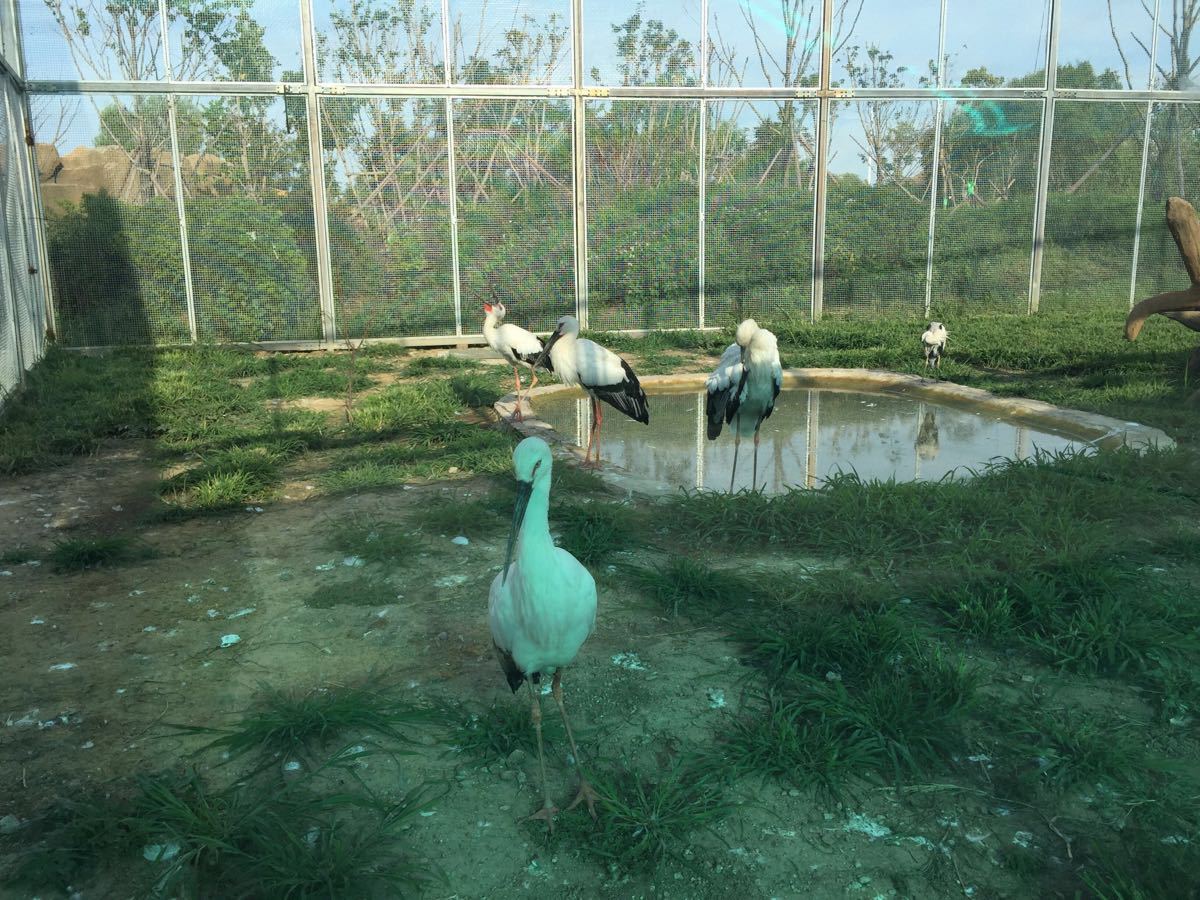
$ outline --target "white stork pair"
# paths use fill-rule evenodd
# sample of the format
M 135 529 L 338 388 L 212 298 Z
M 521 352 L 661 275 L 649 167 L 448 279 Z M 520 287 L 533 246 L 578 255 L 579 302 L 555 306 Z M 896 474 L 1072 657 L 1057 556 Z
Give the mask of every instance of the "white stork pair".
M 757 490 L 757 457 L 762 423 L 772 414 L 776 400 L 782 388 L 782 370 L 775 334 L 758 326 L 754 319 L 747 319 L 738 326 L 733 344 L 726 348 L 716 368 L 706 381 L 706 413 L 708 422 L 707 433 L 709 440 L 716 440 L 725 424 L 730 424 L 734 435 L 735 449 L 729 489 L 732 493 L 736 473 L 738 450 L 741 438 L 754 435 L 754 458 L 751 489 Z
M 600 465 L 600 433 L 603 417 L 600 401 L 604 401 L 636 421 L 649 424 L 649 412 L 647 399 L 636 375 L 626 361 L 616 354 L 590 340 L 579 337 L 581 323 L 573 316 L 562 316 L 545 345 L 533 334 L 517 326 L 503 322 L 506 311 L 502 303 L 489 303 L 484 305 L 485 317 L 483 331 L 488 344 L 513 366 L 517 397 L 516 419 L 522 418 L 519 365 L 530 368 L 533 372 L 530 390 L 537 384 L 536 370 L 541 367 L 551 371 L 567 386 L 581 386 L 590 396 L 592 408 L 592 427 L 585 456 L 585 464 L 592 464 L 592 451 L 595 450 L 594 465 Z

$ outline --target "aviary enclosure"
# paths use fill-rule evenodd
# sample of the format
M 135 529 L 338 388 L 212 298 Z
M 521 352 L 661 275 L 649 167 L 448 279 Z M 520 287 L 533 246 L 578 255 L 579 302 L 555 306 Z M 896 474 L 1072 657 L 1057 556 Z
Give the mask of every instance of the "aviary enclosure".
M 695 0 L 659 5 L 618 0 L 0 0 L 0 198 L 5 252 L 0 255 L 0 897 L 331 897 L 1011 897 L 1196 898 L 1200 855 L 1200 555 L 1194 335 L 1157 315 L 1132 344 L 1121 327 L 1135 301 L 1188 284 L 1163 213 L 1169 197 L 1194 201 L 1200 167 L 1199 0 Z M 1102 449 L 1100 439 L 1040 453 L 1020 427 L 997 460 L 965 473 L 954 452 L 979 430 L 964 418 L 891 412 L 839 393 L 788 410 L 810 451 L 767 491 L 704 489 L 637 495 L 555 456 L 548 528 L 596 578 L 598 625 L 565 676 L 578 753 L 545 696 L 549 786 L 562 799 L 586 772 L 598 806 L 530 823 L 540 778 L 526 692 L 510 697 L 487 631 L 488 585 L 503 566 L 514 503 L 514 431 L 501 414 L 513 374 L 480 348 L 484 305 L 500 301 L 512 322 L 543 335 L 566 313 L 644 376 L 708 373 L 747 316 L 774 330 L 785 367 L 874 369 L 942 380 L 1160 428 L 1172 439 L 1144 452 Z M 705 443 L 701 395 L 676 408 L 652 392 L 652 426 L 680 421 L 684 485 L 724 486 L 728 444 Z M 856 450 L 893 451 L 928 481 L 869 480 L 839 464 Z M 918 338 L 932 319 L 950 331 L 943 367 L 926 374 Z M 563 431 L 586 424 L 560 395 Z

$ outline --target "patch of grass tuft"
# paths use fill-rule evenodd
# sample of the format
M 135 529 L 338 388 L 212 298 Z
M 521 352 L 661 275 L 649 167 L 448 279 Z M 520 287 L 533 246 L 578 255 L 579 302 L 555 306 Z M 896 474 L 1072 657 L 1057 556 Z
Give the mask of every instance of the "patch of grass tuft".
M 363 559 L 366 563 L 391 563 L 403 566 L 411 564 L 422 546 L 420 539 L 410 533 L 403 523 L 363 517 L 355 517 L 335 524 L 331 530 L 331 541 L 340 552 Z
M 342 579 L 321 585 L 303 601 L 308 607 L 327 609 L 335 606 L 344 605 L 371 607 L 385 607 L 395 603 L 397 599 L 396 588 L 383 579 L 367 575 L 360 575 L 347 579 Z
M 532 725 L 529 702 L 527 693 L 522 689 L 512 701 L 496 702 L 481 713 L 471 713 L 454 728 L 450 741 L 456 752 L 481 765 L 487 765 L 506 760 L 518 748 L 535 759 L 537 752 L 536 736 Z M 548 754 L 555 746 L 566 746 L 565 730 L 558 715 L 546 715 L 543 719 L 543 735 Z M 459 710 L 447 710 L 447 715 L 452 715 Z
M 477 369 L 480 365 L 476 361 L 452 355 L 440 356 L 429 355 L 415 358 L 408 362 L 402 369 L 402 374 L 407 377 L 423 377 L 431 375 L 440 375 L 447 372 L 458 372 Z
M 157 553 L 153 548 L 128 536 L 119 535 L 88 538 L 74 538 L 57 541 L 47 556 L 55 572 L 72 573 L 94 568 L 109 567 L 154 557 Z
M 638 546 L 645 546 L 645 539 L 639 534 L 638 517 L 633 508 L 624 504 L 593 502 L 585 503 L 563 504 L 551 509 L 552 520 L 560 536 L 559 545 L 566 549 L 586 566 L 594 566 L 606 561 L 616 553 Z
M 683 612 L 690 615 L 719 615 L 743 608 L 747 599 L 756 593 L 756 587 L 748 578 L 737 572 L 713 568 L 684 556 L 672 556 L 665 563 L 650 567 L 633 567 L 630 572 L 639 587 L 673 615 Z

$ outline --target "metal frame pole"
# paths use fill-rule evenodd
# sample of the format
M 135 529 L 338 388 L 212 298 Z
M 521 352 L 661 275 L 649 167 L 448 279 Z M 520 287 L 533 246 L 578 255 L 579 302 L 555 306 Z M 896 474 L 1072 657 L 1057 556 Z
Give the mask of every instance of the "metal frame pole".
M 706 328 L 706 294 L 705 290 L 706 268 L 706 234 L 707 124 L 708 100 L 699 99 L 698 178 L 698 328 Z M 707 88 L 709 76 L 708 67 L 708 30 L 709 0 L 701 0 L 701 24 L 699 78 L 701 88 Z
M 18 302 L 17 279 L 9 237 L 9 224 L 7 218 L 7 204 L 8 180 L 19 175 L 12 166 L 8 166 L 6 161 L 6 170 L 4 184 L 4 196 L 0 197 L 0 237 L 3 241 L 5 258 L 8 271 L 8 287 L 10 316 L 18 374 L 18 384 L 24 386 L 26 379 L 26 367 L 21 338 L 21 320 Z M 5 127 L 10 133 L 9 148 L 14 147 L 14 141 L 21 140 L 19 130 L 14 128 L 15 121 L 11 115 L 8 95 L 7 84 L 3 84 L 3 110 Z M 10 152 L 9 156 L 15 158 L 15 152 Z
M 1136 302 L 1141 233 L 1149 159 L 1149 153 L 1154 105 L 1154 101 L 1147 101 L 1146 106 L 1137 205 L 1135 215 L 1135 225 L 1128 306 L 1132 308 Z M 1147 87 L 1153 89 L 1155 81 L 1155 73 L 1159 30 L 1160 0 L 1155 0 L 1154 12 L 1152 18 L 1152 31 Z
M 1028 315 L 1038 312 L 1040 305 L 1040 286 L 1044 254 L 1044 242 L 1054 121 L 1054 109 L 1056 90 L 1061 0 L 1048 0 L 1050 7 L 1050 23 L 1046 62 L 1046 77 L 1042 125 L 1040 140 L 1038 178 L 1035 202 L 1035 216 L 1029 286 Z
M 319 77 L 316 54 L 312 0 L 300 0 L 305 97 L 311 196 L 314 219 L 314 233 L 317 255 L 318 291 L 320 305 L 323 343 L 336 344 L 337 336 L 336 308 L 333 287 L 331 253 L 328 223 L 328 217 L 318 83 Z
M 447 152 L 447 200 L 450 224 L 452 291 L 456 337 L 463 335 L 459 232 L 459 222 L 457 206 L 457 168 L 453 98 L 447 94 L 445 101 Z M 444 84 L 449 89 L 453 83 L 454 51 L 450 37 L 449 0 L 441 0 L 441 32 L 444 48 Z
M 40 251 L 34 223 L 36 215 L 32 204 L 30 184 L 38 178 L 38 169 L 35 148 L 31 148 L 21 142 L 27 152 L 17 154 L 15 172 L 9 172 L 10 178 L 16 174 L 21 231 L 20 238 L 24 246 L 24 254 L 27 271 L 13 274 L 14 282 L 19 273 L 32 293 L 27 311 L 32 318 L 31 326 L 34 330 L 34 338 L 38 348 L 37 358 L 41 357 L 46 326 L 45 305 L 37 295 L 37 285 L 41 279 L 32 279 L 32 275 L 41 271 Z M 11 94 L 6 90 L 9 121 L 19 132 L 26 110 L 21 93 L 17 85 L 9 83 L 13 90 Z M 29 361 L 31 365 L 37 359 Z
M 831 106 L 832 100 L 829 95 L 831 80 L 831 71 L 833 0 L 823 0 L 817 129 L 817 151 L 815 180 L 812 289 L 810 318 L 814 323 L 823 316 L 824 296 L 824 255 L 827 193 L 828 155 L 830 138 Z
M 576 293 L 576 315 L 582 328 L 586 329 L 589 323 L 588 244 L 586 173 L 586 100 L 583 95 L 584 40 L 583 29 L 583 0 L 572 0 L 573 52 L 573 143 L 572 150 L 573 168 L 574 246 Z
M 944 101 L 939 98 L 935 104 L 935 121 L 929 186 L 930 190 L 930 206 L 928 230 L 924 309 L 924 314 L 927 319 L 931 314 L 933 269 L 935 249 L 936 215 L 939 191 L 939 179 L 941 144 L 944 113 Z M 947 23 L 947 0 L 941 0 L 940 9 L 937 68 L 937 87 L 941 90 L 945 85 L 945 42 Z
M 173 181 L 179 225 L 185 292 L 186 313 L 190 338 L 194 345 L 198 340 L 198 329 L 186 210 L 178 139 L 177 116 L 177 96 L 172 92 L 167 98 L 168 122 L 173 175 Z M 159 0 L 164 66 L 168 83 L 175 81 L 170 50 L 169 31 L 166 0 Z

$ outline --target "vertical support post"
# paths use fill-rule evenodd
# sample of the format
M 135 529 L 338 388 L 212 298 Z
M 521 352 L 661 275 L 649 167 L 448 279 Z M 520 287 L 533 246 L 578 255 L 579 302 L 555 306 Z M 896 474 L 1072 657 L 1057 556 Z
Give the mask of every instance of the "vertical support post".
M 42 310 L 45 330 L 57 335 L 57 325 L 45 232 L 45 210 L 40 188 L 40 175 L 36 159 L 36 147 L 26 148 L 29 156 L 31 195 L 33 206 L 31 223 L 39 262 L 40 283 L 42 290 Z M 25 58 L 20 6 L 17 0 L 9 0 L 11 21 L 16 43 L 16 61 L 19 74 L 24 78 L 28 71 Z M 24 119 L 32 131 L 32 114 L 28 94 L 22 90 L 20 94 L 20 106 Z
M 708 100 L 701 97 L 699 101 L 698 170 L 698 328 L 704 328 L 706 324 L 706 298 L 705 291 L 706 269 L 706 232 L 707 124 Z M 709 0 L 701 0 L 701 28 L 699 74 L 700 85 L 703 90 L 708 87 L 708 32 Z
M 17 282 L 18 277 L 13 263 L 6 211 L 7 189 L 0 198 L 0 239 L 6 259 L 8 274 L 9 313 L 18 373 L 18 383 L 23 386 L 26 380 L 26 363 L 22 346 L 20 326 L 21 320 L 18 297 Z M 14 127 L 14 119 L 10 114 L 7 84 L 0 84 L 3 94 L 0 112 L 5 118 L 5 126 L 10 135 L 10 147 L 5 149 L 10 157 L 15 158 L 15 153 L 12 149 L 21 138 L 19 130 Z M 5 158 L 6 178 L 19 177 L 19 172 L 14 172 L 12 167 Z M 7 179 L 3 187 L 7 188 Z
M 930 190 L 930 210 L 929 214 L 924 306 L 924 316 L 928 319 L 931 314 L 933 266 L 935 249 L 936 215 L 939 192 L 939 182 L 941 143 L 944 114 L 944 100 L 939 98 L 935 105 L 935 121 L 929 186 Z M 938 89 L 945 88 L 945 41 L 947 26 L 947 0 L 941 0 L 940 11 L 936 82 Z
M 589 327 L 588 234 L 586 182 L 586 101 L 583 96 L 584 80 L 583 0 L 572 0 L 571 7 L 572 12 L 573 66 L 572 78 L 573 92 L 573 138 L 572 142 L 574 229 L 574 249 L 576 296 L 576 316 L 584 330 Z
M 452 288 L 456 336 L 463 335 L 459 248 L 459 221 L 457 211 L 457 169 L 453 99 L 448 95 L 445 99 L 445 111 L 447 146 L 447 184 L 451 247 Z M 453 82 L 454 58 L 455 47 L 451 43 L 449 0 L 441 0 L 441 31 L 444 50 L 444 83 L 448 88 Z
M 821 59 L 819 77 L 820 96 L 818 104 L 816 173 L 815 178 L 812 297 L 810 317 L 815 323 L 823 315 L 824 285 L 824 255 L 826 216 L 828 160 L 830 137 L 831 105 L 833 101 L 829 95 L 831 85 L 833 0 L 823 0 L 821 35 Z
M 1035 205 L 1035 216 L 1029 287 L 1028 314 L 1038 313 L 1040 303 L 1040 286 L 1044 253 L 1046 210 L 1048 198 L 1049 174 L 1054 124 L 1054 110 L 1056 90 L 1060 17 L 1062 0 L 1048 0 L 1050 7 L 1050 25 L 1046 59 L 1046 79 L 1039 156 L 1038 178 Z
M 1135 219 L 1135 225 L 1128 305 L 1130 309 L 1135 305 L 1137 292 L 1137 280 L 1140 250 L 1140 236 L 1142 224 L 1149 159 L 1149 153 L 1154 105 L 1153 101 L 1147 101 L 1146 107 L 1137 204 Z M 1160 0 L 1155 0 L 1147 87 L 1154 89 L 1159 28 Z
M 193 278 L 190 255 L 187 218 L 178 139 L 177 118 L 177 95 L 172 93 L 167 96 L 169 139 L 173 173 L 173 188 L 175 196 L 180 235 L 182 262 L 184 278 L 186 311 L 190 340 L 193 345 L 198 341 L 198 331 Z M 168 83 L 175 82 L 170 46 L 168 11 L 166 0 L 159 0 L 160 29 L 165 76 Z
M 172 93 L 168 97 L 168 121 L 170 133 L 170 143 L 173 172 L 173 181 L 180 235 L 185 291 L 187 320 L 191 344 L 198 342 L 198 331 L 193 278 L 191 263 L 186 210 L 177 129 L 177 95 Z
M 314 217 L 314 232 L 317 254 L 318 286 L 322 325 L 322 341 L 332 346 L 337 340 L 336 310 L 333 289 L 326 189 L 325 181 L 319 97 L 317 88 L 318 78 L 312 0 L 300 0 L 305 89 L 310 187 Z
M 810 489 L 816 486 L 818 463 L 819 421 L 820 396 L 817 389 L 809 389 L 806 422 L 805 486 Z

